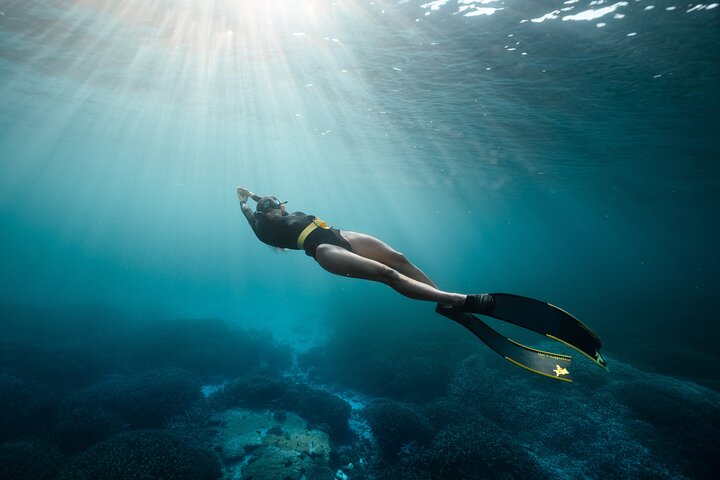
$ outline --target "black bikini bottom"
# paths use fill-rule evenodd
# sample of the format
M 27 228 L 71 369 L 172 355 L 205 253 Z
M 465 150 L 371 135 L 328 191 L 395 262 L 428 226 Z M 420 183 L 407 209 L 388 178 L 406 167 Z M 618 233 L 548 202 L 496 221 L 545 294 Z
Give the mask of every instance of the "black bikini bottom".
M 304 243 L 304 250 L 307 255 L 315 258 L 316 250 L 319 245 L 324 244 L 329 244 L 338 246 L 352 252 L 352 248 L 349 242 L 345 238 L 341 236 L 340 231 L 336 229 L 330 229 L 316 228 L 306 239 Z

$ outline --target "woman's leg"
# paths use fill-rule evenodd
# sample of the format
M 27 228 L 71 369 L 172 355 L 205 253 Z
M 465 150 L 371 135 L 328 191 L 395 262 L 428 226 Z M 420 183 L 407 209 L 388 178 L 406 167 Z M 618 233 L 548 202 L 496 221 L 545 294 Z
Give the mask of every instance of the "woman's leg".
M 382 241 L 374 237 L 361 233 L 345 231 L 341 231 L 341 235 L 350 243 L 354 253 L 366 258 L 379 262 L 393 269 L 410 278 L 435 288 L 437 287 L 428 276 L 408 260 L 402 253 L 398 252 Z
M 326 270 L 334 274 L 380 282 L 388 285 L 400 293 L 410 298 L 431 301 L 454 306 L 459 306 L 464 303 L 466 295 L 442 291 L 428 284 L 412 278 L 387 265 L 375 260 L 361 256 L 338 246 L 327 244 L 321 244 L 317 248 L 315 257 L 318 263 Z

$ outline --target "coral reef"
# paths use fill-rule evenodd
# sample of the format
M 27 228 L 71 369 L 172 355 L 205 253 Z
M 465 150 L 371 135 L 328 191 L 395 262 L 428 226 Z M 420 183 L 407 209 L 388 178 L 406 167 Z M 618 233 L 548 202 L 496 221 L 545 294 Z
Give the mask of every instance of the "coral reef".
M 28 381 L 6 374 L 0 374 L 0 443 L 9 440 L 33 437 L 46 431 L 55 419 L 58 401 L 53 391 L 32 381 Z
M 473 409 L 512 436 L 516 442 L 523 444 L 545 470 L 554 474 L 579 477 L 596 475 L 605 478 L 621 478 L 650 476 L 654 478 L 672 478 L 680 476 L 706 476 L 712 467 L 712 451 L 717 451 L 720 438 L 717 420 L 720 409 L 720 395 L 703 387 L 661 376 L 649 376 L 625 364 L 613 362 L 612 373 L 602 371 L 587 362 L 575 362 L 575 374 L 587 382 L 577 383 L 568 389 L 556 382 L 548 382 L 541 378 L 503 371 L 504 367 L 493 368 L 482 356 L 473 356 L 461 363 L 450 387 L 450 398 L 469 409 Z
M 634 417 L 650 425 L 643 437 L 647 440 L 654 439 L 650 444 L 667 459 L 682 466 L 682 472 L 691 477 L 709 477 L 714 474 L 717 454 L 720 450 L 720 394 L 702 386 L 658 375 L 639 375 L 633 380 L 610 385 L 610 390 L 619 402 L 629 408 Z
M 427 475 L 426 478 L 437 479 L 457 478 L 474 479 L 508 479 L 512 478 L 535 479 L 546 478 L 546 474 L 527 453 L 523 447 L 506 433 L 481 417 L 471 415 L 462 423 L 450 425 L 442 429 L 434 438 L 431 446 L 419 453 L 419 464 Z
M 127 422 L 116 412 L 93 406 L 81 406 L 77 408 L 71 408 L 61 412 L 60 418 L 56 425 L 51 438 L 63 454 L 76 454 L 97 443 L 121 431 L 127 427 Z
M 515 441 L 507 434 L 482 417 L 468 412 L 463 421 L 457 421 L 441 429 L 433 438 L 430 444 L 412 449 L 404 449 L 393 463 L 383 462 L 378 467 L 380 480 L 430 480 L 463 479 L 473 480 L 488 479 L 508 479 L 521 478 L 529 480 L 547 478 L 547 473 L 520 444 Z
M 215 429 L 216 423 L 211 419 L 215 412 L 208 403 L 206 399 L 201 399 L 195 403 L 182 413 L 171 418 L 165 423 L 165 429 L 193 446 L 209 450 L 213 448 L 216 431 Z
M 289 381 L 279 376 L 267 373 L 252 373 L 239 377 L 226 385 L 211 398 L 222 407 L 240 406 L 259 409 L 275 406 L 279 407 L 290 385 Z
M 276 344 L 269 335 L 241 329 L 232 329 L 227 323 L 214 319 L 193 319 L 153 323 L 136 333 L 137 337 L 130 348 L 130 357 L 142 368 L 178 367 L 205 378 L 218 376 L 235 377 L 262 364 L 273 371 L 277 371 L 288 368 L 290 364 L 290 351 L 288 347 Z
M 306 385 L 296 384 L 284 378 L 269 374 L 253 373 L 239 378 L 224 387 L 222 391 L 213 396 L 213 401 L 223 408 L 238 406 L 257 409 L 267 408 L 293 411 L 307 420 L 313 428 L 319 428 L 326 432 L 335 440 L 341 442 L 348 441 L 351 437 L 348 422 L 350 417 L 351 407 L 347 402 L 327 392 L 312 388 Z
M 62 466 L 65 459 L 54 446 L 43 441 L 35 440 L 35 441 L 8 443 L 0 444 L 0 478 L 11 480 L 21 480 L 25 479 L 40 480 L 55 480 Z
M 108 353 L 102 350 L 101 346 L 93 344 L 46 346 L 1 342 L 0 347 L 0 371 L 45 385 L 61 393 L 68 390 L 90 384 L 100 380 L 103 374 L 113 371 L 112 362 Z
M 84 388 L 72 395 L 68 401 L 78 408 L 103 409 L 117 414 L 129 423 L 132 428 L 145 428 L 161 426 L 169 418 L 182 412 L 201 396 L 199 382 L 190 374 L 180 369 L 168 368 L 123 377 Z
M 263 365 L 267 369 L 277 372 L 289 368 L 291 361 L 291 349 L 275 342 L 269 334 L 235 327 L 216 319 L 160 320 L 139 321 L 121 317 L 115 312 L 94 308 L 79 309 L 74 312 L 53 312 L 0 306 L 0 311 L 7 312 L 7 317 L 0 317 L 0 324 L 3 334 L 0 339 L 0 372 L 35 381 L 61 391 L 100 382 L 105 374 L 129 374 L 139 371 L 170 367 L 181 368 L 202 378 L 232 378 Z
M 348 329 L 332 342 L 305 355 L 290 371 L 287 347 L 279 347 L 267 336 L 230 328 L 221 322 L 204 320 L 133 324 L 123 331 L 107 318 L 99 329 L 89 317 L 80 323 L 88 328 L 80 333 L 44 318 L 35 322 L 49 330 L 37 334 L 44 343 L 33 344 L 33 323 L 11 322 L 18 329 L 0 341 L 0 479 L 211 479 L 218 478 L 350 480 L 410 480 L 504 478 L 651 478 L 656 479 L 713 478 L 716 452 L 720 449 L 720 394 L 692 382 L 644 372 L 612 358 L 609 372 L 577 357 L 572 369 L 577 383 L 570 385 L 531 375 L 470 342 L 479 354 L 467 355 L 468 349 L 447 331 L 436 337 L 404 329 L 378 338 L 370 325 Z M 322 388 L 305 383 L 320 379 L 326 382 Z M 554 342 L 538 348 L 558 348 Z M 199 376 L 209 384 L 201 387 Z
M 311 379 L 319 382 L 340 384 L 373 396 L 393 398 L 404 401 L 423 402 L 445 395 L 447 386 L 451 379 L 457 363 L 476 350 L 477 344 L 453 325 L 433 325 L 432 329 L 416 325 L 409 329 L 383 319 L 370 320 L 344 326 L 344 329 L 327 344 L 313 349 L 299 356 L 300 365 L 310 373 Z M 452 342 L 453 349 L 447 350 L 448 342 Z
M 341 442 L 350 440 L 351 434 L 348 424 L 351 412 L 351 407 L 347 402 L 327 392 L 309 387 L 301 384 L 296 384 L 288 389 L 281 403 L 281 407 L 295 412 L 307 420 L 312 428 L 317 428 L 326 432 L 335 440 Z
M 116 480 L 139 479 L 188 480 L 215 480 L 221 477 L 221 469 L 218 461 L 211 453 L 189 446 L 170 434 L 154 430 L 140 430 L 116 435 L 96 445 L 77 457 L 63 469 L 59 480 Z
M 433 431 L 430 423 L 424 415 L 420 412 L 418 407 L 389 399 L 380 399 L 372 401 L 363 412 L 369 423 L 383 457 L 388 460 L 394 458 L 404 446 L 413 442 L 420 445 L 428 444 L 432 438 Z

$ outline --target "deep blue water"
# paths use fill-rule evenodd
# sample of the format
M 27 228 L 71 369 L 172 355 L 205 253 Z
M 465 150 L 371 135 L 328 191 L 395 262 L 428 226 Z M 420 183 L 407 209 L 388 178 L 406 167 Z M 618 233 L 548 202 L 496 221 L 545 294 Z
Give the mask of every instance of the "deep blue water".
M 716 3 L 639 0 L 329 1 L 1 0 L 0 9 L 0 243 L 3 253 L 0 285 L 3 337 L 0 398 L 14 418 L 38 417 L 21 399 L 47 396 L 44 425 L 4 423 L 2 463 L 10 468 L 18 451 L 31 458 L 36 451 L 16 444 L 41 439 L 60 451 L 46 478 L 77 475 L 78 456 L 95 443 L 67 448 L 67 421 L 79 395 L 95 406 L 105 382 L 120 374 L 132 386 L 150 383 L 146 371 L 169 367 L 190 371 L 163 376 L 191 393 L 195 384 L 218 385 L 264 365 L 283 378 L 365 404 L 380 396 L 403 405 L 381 403 L 352 417 L 378 438 L 363 447 L 335 434 L 331 469 L 365 458 L 368 468 L 342 471 L 355 478 L 425 478 L 462 472 L 471 479 L 515 474 L 492 456 L 440 465 L 437 458 L 454 439 L 488 424 L 512 438 L 497 451 L 516 452 L 539 476 L 692 478 L 706 475 L 719 437 L 718 298 L 720 179 L 720 6 Z M 384 286 L 329 275 L 301 252 L 276 253 L 256 240 L 240 212 L 234 190 L 238 184 L 287 200 L 289 209 L 316 214 L 337 228 L 374 234 L 405 254 L 444 289 L 461 292 L 510 292 L 554 302 L 578 316 L 601 336 L 611 368 L 595 372 L 577 355 L 574 386 L 552 385 L 502 361 L 465 331 L 433 313 L 431 304 L 408 300 Z M 131 435 L 141 427 L 170 429 L 170 424 L 129 420 L 119 399 L 97 442 L 121 431 Z M 243 396 L 219 404 L 268 409 L 268 402 L 307 417 L 295 396 L 275 394 L 254 403 Z M 560 398 L 570 405 L 574 422 L 536 421 Z M 381 431 L 384 417 L 408 416 L 411 432 Z M 515 330 L 492 324 L 537 347 L 563 349 Z M 578 438 L 571 449 L 548 446 L 551 435 Z M 190 400 L 165 409 L 167 419 L 186 412 Z M 400 438 L 402 453 L 376 443 L 381 438 Z M 247 355 L 238 360 L 231 351 L 241 337 Z M 458 405 L 473 411 L 464 424 L 456 419 Z M 708 439 L 703 446 L 687 447 L 697 438 Z M 603 448 L 625 445 L 610 455 Z M 519 399 L 500 409 L 515 392 Z M 57 357 L 57 370 L 46 368 Z

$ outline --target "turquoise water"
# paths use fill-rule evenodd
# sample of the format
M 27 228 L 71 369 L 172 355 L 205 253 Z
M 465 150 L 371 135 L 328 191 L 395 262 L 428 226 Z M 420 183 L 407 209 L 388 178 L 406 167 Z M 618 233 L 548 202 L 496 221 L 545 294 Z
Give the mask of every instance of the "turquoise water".
M 610 360 L 718 389 L 718 298 L 720 171 L 717 161 L 720 150 L 720 6 L 716 3 L 639 0 L 620 1 L 327 1 L 3 0 L 0 4 L 0 241 L 3 253 L 0 295 L 7 321 L 16 311 L 65 312 L 109 310 L 133 318 L 219 318 L 233 326 L 264 330 L 292 346 L 314 345 L 369 324 L 375 338 L 390 343 L 408 330 L 436 331 L 444 350 L 471 337 L 432 312 L 432 305 L 406 299 L 382 285 L 331 276 L 301 252 L 275 253 L 256 240 L 241 214 L 235 194 L 237 184 L 288 201 L 288 209 L 315 214 L 337 228 L 374 234 L 402 252 L 444 289 L 462 292 L 510 292 L 547 300 L 572 312 L 599 332 Z M 72 325 L 73 313 L 57 316 Z
M 275 255 L 256 241 L 242 219 L 233 190 L 237 184 L 290 201 L 288 208 L 313 213 L 340 228 L 373 234 L 402 251 L 448 291 L 512 291 L 561 304 L 623 347 L 657 340 L 713 354 L 716 321 L 718 169 L 714 161 L 718 151 L 718 9 L 709 4 L 636 1 L 588 6 L 583 2 L 487 2 L 465 11 L 473 2 L 263 2 L 183 2 L 4 2 L 2 7 L 1 204 L 5 265 L 1 279 L 3 301 L 45 305 L 100 303 L 131 310 L 206 316 L 273 325 L 293 319 L 335 322 L 330 311 L 396 312 L 400 319 L 423 315 L 429 308 L 408 302 L 383 287 L 329 277 L 302 254 Z M 591 21 L 568 18 L 590 11 Z

